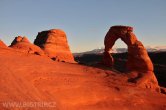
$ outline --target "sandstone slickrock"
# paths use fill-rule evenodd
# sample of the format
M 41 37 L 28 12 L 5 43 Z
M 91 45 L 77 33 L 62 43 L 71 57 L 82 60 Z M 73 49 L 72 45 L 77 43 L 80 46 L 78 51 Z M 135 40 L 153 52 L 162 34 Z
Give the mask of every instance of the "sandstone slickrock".
M 0 41 L 0 47 L 6 48 L 7 47 L 5 43 L 1 40 Z
M 111 55 L 107 55 L 110 54 L 109 52 L 112 48 L 117 39 L 121 38 L 120 39 L 125 42 L 125 43 L 128 47 L 128 60 L 126 66 L 129 77 L 129 80 L 127 81 L 135 82 L 138 86 L 146 88 L 151 88 L 152 90 L 159 91 L 158 81 L 157 80 L 153 72 L 153 66 L 152 61 L 151 61 L 145 48 L 142 43 L 138 40 L 136 36 L 133 32 L 133 28 L 128 26 L 114 26 L 112 27 L 111 27 L 107 34 L 106 34 L 104 42 L 105 46 L 105 50 L 104 54 L 103 63 L 108 66 L 112 67 L 114 61 Z
M 48 58 L 42 56 L 32 55 L 30 57 L 26 54 L 21 52 L 15 51 L 12 49 L 4 49 L 0 48 L 0 106 L 0 110 L 165 110 L 166 104 L 166 95 L 150 91 L 147 89 L 136 87 L 134 83 L 130 83 L 126 82 L 126 75 L 120 74 L 114 71 L 96 68 L 96 67 L 83 66 L 83 65 L 58 62 L 52 61 Z
M 42 49 L 39 49 L 41 48 L 31 43 L 30 42 L 26 37 L 18 36 L 19 37 L 15 37 L 15 38 L 9 47 L 20 50 L 21 51 L 27 53 L 40 55 L 44 55 L 44 53 Z
M 70 51 L 70 50 L 67 39 L 65 32 L 59 29 L 53 29 L 51 30 L 50 30 L 39 32 L 34 42 L 35 45 L 37 45 L 42 48 L 47 55 L 54 60 L 59 61 L 69 62 L 74 63 L 74 58 L 71 52 Z

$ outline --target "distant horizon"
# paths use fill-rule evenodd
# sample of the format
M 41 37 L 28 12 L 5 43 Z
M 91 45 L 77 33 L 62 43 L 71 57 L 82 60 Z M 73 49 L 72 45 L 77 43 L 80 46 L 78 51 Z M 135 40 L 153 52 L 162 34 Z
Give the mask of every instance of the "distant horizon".
M 0 38 L 5 44 L 10 45 L 10 44 L 16 36 L 25 36 L 33 43 L 34 40 L 39 32 L 46 30 L 55 29 L 62 29 L 66 33 L 70 49 L 72 53 L 89 51 L 98 48 L 104 47 L 104 38 L 107 32 L 111 26 L 118 25 L 125 25 L 134 27 L 134 31 L 139 41 L 143 42 L 144 46 L 166 46 L 166 21 L 166 1 L 162 0 L 158 1 L 154 0 L 142 0 L 138 1 L 128 0 L 123 1 L 119 0 L 105 0 L 101 1 L 93 0 L 81 0 L 83 1 L 71 0 L 70 2 L 66 0 L 46 0 L 48 1 L 40 0 L 35 1 L 33 0 L 24 1 L 26 0 L 15 0 L 11 1 L 5 0 L 0 0 L 0 11 L 1 15 L 0 20 Z M 120 40 L 118 40 L 114 46 L 120 48 L 123 47 L 128 47 Z
M 165 52 L 166 50 L 166 45 L 162 45 L 164 46 L 145 46 L 146 49 L 160 49 L 158 50 L 162 49 L 160 50 L 164 49 Z M 100 50 L 101 48 L 101 50 L 105 48 L 103 47 L 99 48 L 97 48 L 90 50 L 77 52 L 71 52 L 75 54 L 76 53 L 81 53 L 97 50 L 95 49 Z M 111 49 L 127 49 L 127 47 L 114 47 Z
M 158 48 L 163 47 L 166 49 L 166 45 L 156 45 L 150 46 L 148 45 L 144 45 L 146 49 L 147 48 L 155 48 L 160 47 Z M 90 50 L 81 51 L 71 52 L 74 53 L 80 53 L 90 51 L 97 49 L 104 49 L 104 45 L 103 47 L 97 47 Z M 13 41 L 15 37 L 14 36 L 13 39 L 10 43 L 10 44 L 7 44 L 6 42 L 1 39 L 0 40 L 1 40 L 8 46 L 10 46 L 12 42 Z M 126 43 L 125 46 L 120 47 L 116 47 L 116 43 L 113 47 L 114 48 L 127 48 L 127 47 Z M 23 36 L 21 37 L 26 37 L 29 38 L 27 36 Z M 29 41 L 34 44 L 33 42 L 35 41 Z M 21 36 L 19 35 L 17 36 L 16 37 Z M 69 46 L 70 47 L 70 43 Z M 34 38 L 34 40 L 35 40 L 35 39 Z M 119 38 L 119 40 L 120 40 L 120 39 Z M 118 42 L 118 41 L 117 40 L 117 42 Z M 121 40 L 121 42 L 122 42 L 122 41 Z M 70 50 L 71 50 L 72 49 L 70 49 Z

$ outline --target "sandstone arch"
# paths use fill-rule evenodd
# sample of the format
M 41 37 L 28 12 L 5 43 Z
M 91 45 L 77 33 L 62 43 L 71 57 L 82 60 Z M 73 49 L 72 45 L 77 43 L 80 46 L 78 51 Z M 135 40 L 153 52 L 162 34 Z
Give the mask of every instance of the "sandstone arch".
M 138 40 L 136 36 L 133 32 L 133 27 L 127 26 L 112 26 L 108 32 L 107 33 L 104 40 L 105 50 L 104 54 L 103 63 L 107 66 L 112 67 L 114 63 L 114 60 L 109 51 L 111 50 L 117 39 L 120 39 L 127 45 L 128 49 L 128 60 L 126 65 L 127 73 L 128 71 L 129 80 L 127 81 L 131 81 L 134 82 L 139 86 L 147 88 L 151 88 L 154 90 L 160 91 L 159 90 L 159 88 L 157 80 L 153 72 L 153 66 L 152 61 L 151 61 L 145 48 L 142 43 Z

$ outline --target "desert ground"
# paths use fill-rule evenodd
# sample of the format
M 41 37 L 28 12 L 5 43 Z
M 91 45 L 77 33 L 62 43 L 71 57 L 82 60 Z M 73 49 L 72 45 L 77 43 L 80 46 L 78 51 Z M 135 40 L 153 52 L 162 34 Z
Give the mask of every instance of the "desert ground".
M 10 48 L 5 48 L 1 47 L 0 50 L 0 99 L 1 104 L 0 107 L 1 110 L 166 110 L 166 95 L 161 93 L 150 91 L 149 89 L 139 88 L 132 83 L 126 82 L 127 78 L 125 74 L 120 74 L 115 70 L 108 70 L 100 68 L 94 67 L 85 66 L 75 63 L 56 62 L 47 57 L 33 54 L 27 54 L 18 50 Z M 14 106 L 5 106 L 4 103 L 7 102 L 54 102 L 54 106 L 51 107 L 29 106 L 22 107 L 22 104 L 18 107 Z

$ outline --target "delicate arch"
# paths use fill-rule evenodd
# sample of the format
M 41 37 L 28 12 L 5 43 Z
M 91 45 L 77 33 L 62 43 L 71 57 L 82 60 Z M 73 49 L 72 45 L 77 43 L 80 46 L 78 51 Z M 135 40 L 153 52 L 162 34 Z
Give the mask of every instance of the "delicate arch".
M 148 55 L 146 50 L 141 42 L 139 41 L 138 40 L 136 36 L 133 32 L 133 28 L 128 26 L 114 26 L 110 28 L 110 29 L 107 33 L 104 40 L 105 49 L 103 61 L 105 65 L 109 66 L 113 66 L 114 61 L 112 56 L 109 53 L 109 52 L 112 48 L 117 40 L 118 39 L 120 38 L 127 46 L 128 48 L 128 53 L 127 70 L 130 71 L 136 71 L 134 70 L 141 71 L 153 71 L 153 65 Z
M 139 86 L 145 88 L 150 88 L 156 91 L 159 91 L 159 88 L 157 80 L 153 72 L 153 65 L 150 59 L 146 50 L 141 42 L 137 40 L 137 38 L 133 32 L 133 28 L 128 26 L 114 26 L 110 28 L 105 37 L 104 43 L 105 45 L 105 50 L 103 59 L 103 63 L 107 66 L 112 67 L 114 63 L 114 59 L 113 58 L 109 52 L 110 48 L 111 50 L 112 48 L 115 43 L 119 38 L 127 45 L 128 49 L 128 54 L 127 69 L 129 74 L 128 75 L 129 78 L 128 81 L 136 83 Z

